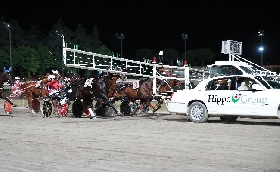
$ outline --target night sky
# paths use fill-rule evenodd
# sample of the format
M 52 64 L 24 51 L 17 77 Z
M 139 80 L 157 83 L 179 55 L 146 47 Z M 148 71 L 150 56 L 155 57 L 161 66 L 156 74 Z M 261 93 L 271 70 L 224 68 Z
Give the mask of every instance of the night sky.
M 129 1 L 121 0 L 108 1 L 110 0 L 92 1 L 66 1 L 58 0 L 54 1 L 32 0 L 0 0 L 0 15 L 6 17 L 6 23 L 15 18 L 23 29 L 28 29 L 28 25 L 38 25 L 40 30 L 48 33 L 59 18 L 64 19 L 66 26 L 73 31 L 76 29 L 77 24 L 82 24 L 88 31 L 92 31 L 93 25 L 97 25 L 101 42 L 114 52 L 120 52 L 120 40 L 117 39 L 115 33 L 122 33 L 126 36 L 123 42 L 123 54 L 124 58 L 132 59 L 135 55 L 136 49 L 147 48 L 157 52 L 163 49 L 172 48 L 177 50 L 180 54 L 184 52 L 185 48 L 185 44 L 182 38 L 182 33 L 188 33 L 188 39 L 186 42 L 186 48 L 192 50 L 202 48 L 209 48 L 215 53 L 218 60 L 228 60 L 228 55 L 221 54 L 221 42 L 224 40 L 231 40 L 238 41 L 243 43 L 243 50 L 242 57 L 249 59 L 259 64 L 260 62 L 260 53 L 258 50 L 261 40 L 258 34 L 258 30 L 264 30 L 264 36 L 262 40 L 264 48 L 263 56 L 264 64 L 280 64 L 280 21 L 279 0 L 254 1 L 248 0 L 205 0 L 179 1 L 175 0 L 171 1 L 131 0 Z

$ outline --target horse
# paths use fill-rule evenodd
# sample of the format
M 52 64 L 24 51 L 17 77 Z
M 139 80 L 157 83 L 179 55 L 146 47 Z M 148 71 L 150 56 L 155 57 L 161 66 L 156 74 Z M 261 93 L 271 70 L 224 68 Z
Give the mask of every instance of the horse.
M 171 79 L 167 82 L 168 81 L 164 80 L 157 79 L 157 91 L 158 93 L 162 93 L 172 91 L 172 87 L 176 85 L 176 83 L 175 79 Z
M 127 115 L 131 114 L 132 116 L 135 115 L 136 111 L 140 109 L 140 113 L 147 112 L 149 106 L 154 109 L 155 108 L 150 102 L 152 101 L 153 97 L 152 88 L 152 84 L 153 84 L 151 79 L 148 79 L 146 80 L 143 79 L 139 81 L 139 88 L 134 89 L 132 84 L 124 84 L 119 86 L 117 90 L 118 94 L 123 97 L 124 102 L 121 105 L 121 112 Z M 132 109 L 132 113 L 128 103 L 132 102 L 133 107 Z M 139 106 L 136 102 L 136 100 L 140 100 L 140 104 Z
M 148 107 L 152 107 L 150 108 L 155 109 L 155 106 L 152 105 L 151 102 L 154 98 L 153 91 L 153 80 L 151 78 L 144 80 L 140 80 L 139 83 L 138 96 L 140 100 L 140 113 L 146 112 L 148 111 Z
M 114 106 L 112 104 L 109 99 L 111 97 L 115 97 L 119 98 L 119 94 L 116 91 L 116 82 L 119 77 L 119 75 L 109 74 L 101 74 L 101 75 L 95 78 L 91 78 L 86 81 L 83 87 L 80 87 L 79 92 L 80 92 L 79 97 L 83 99 L 83 103 L 85 107 L 86 106 L 88 110 L 91 110 L 93 99 L 97 99 L 97 102 L 95 107 L 95 111 L 97 115 L 104 115 L 105 108 L 107 105 L 113 109 L 116 114 L 118 112 Z M 93 115 L 91 112 L 91 117 L 92 119 Z
M 12 85 L 13 82 L 12 79 L 10 71 L 11 72 L 10 70 L 5 70 L 5 69 L 4 67 L 4 72 L 1 73 L 0 78 L 0 98 L 2 98 L 7 101 L 13 106 L 15 107 L 18 106 L 11 102 L 11 100 L 7 97 L 5 96 L 4 91 L 4 82 L 8 82 L 9 85 Z
M 20 86 L 20 90 L 22 93 L 22 94 L 26 96 L 28 100 L 28 108 L 30 109 L 31 113 L 38 113 L 40 108 L 40 104 L 38 100 L 39 99 L 48 97 L 49 95 L 47 88 L 47 78 L 45 78 L 43 79 L 38 81 L 28 82 L 25 83 Z
M 157 111 L 160 108 L 167 96 L 170 96 L 173 91 L 172 87 L 178 84 L 176 83 L 178 83 L 176 79 L 171 79 L 167 82 L 168 81 L 164 80 L 157 79 L 157 95 L 158 95 L 160 96 L 156 96 L 156 100 L 158 101 L 157 108 L 153 110 L 153 113 Z
M 120 84 L 122 85 L 118 85 L 117 90 L 118 94 L 124 99 L 122 99 L 123 101 L 120 106 L 121 113 L 125 116 L 131 115 L 131 116 L 135 115 L 136 111 L 139 109 L 139 105 L 136 102 L 137 99 L 138 101 L 138 89 L 134 89 L 133 86 L 133 84 Z M 132 105 L 132 107 L 129 105 L 131 101 Z M 114 99 L 115 101 L 118 99 Z

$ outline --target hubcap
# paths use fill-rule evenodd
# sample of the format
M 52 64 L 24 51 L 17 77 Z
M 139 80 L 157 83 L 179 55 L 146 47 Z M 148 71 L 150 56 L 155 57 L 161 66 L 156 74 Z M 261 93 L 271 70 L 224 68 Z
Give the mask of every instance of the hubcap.
M 200 120 L 203 116 L 203 108 L 201 106 L 197 105 L 195 105 L 191 110 L 191 116 L 196 120 Z

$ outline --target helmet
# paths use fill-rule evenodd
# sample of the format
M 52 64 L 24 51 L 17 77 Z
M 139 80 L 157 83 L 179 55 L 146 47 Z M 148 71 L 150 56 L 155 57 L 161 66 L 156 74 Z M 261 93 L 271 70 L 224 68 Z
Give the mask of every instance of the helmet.
M 17 76 L 16 78 L 15 76 L 15 80 L 19 80 L 21 79 Z
M 49 75 L 48 78 L 48 80 L 53 79 L 56 77 L 53 75 Z
M 54 74 L 58 74 L 58 71 L 56 70 L 52 70 L 53 75 Z

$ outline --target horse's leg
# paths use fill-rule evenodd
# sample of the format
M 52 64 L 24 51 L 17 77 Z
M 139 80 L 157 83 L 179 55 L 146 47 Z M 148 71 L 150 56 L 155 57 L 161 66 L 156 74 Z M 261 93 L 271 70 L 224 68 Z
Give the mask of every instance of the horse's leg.
M 34 111 L 32 105 L 32 97 L 28 97 L 28 105 L 29 109 L 33 115 Z
M 104 97 L 105 103 L 105 104 L 110 105 L 108 106 L 112 107 L 116 114 L 117 112 L 118 114 L 118 111 L 109 100 L 106 95 L 102 94 L 103 99 Z
M 53 109 L 53 113 L 57 113 L 57 99 L 53 99 L 52 102 L 54 108 Z

